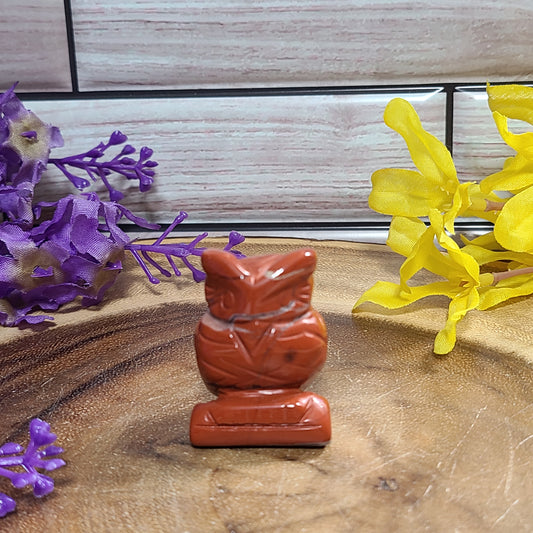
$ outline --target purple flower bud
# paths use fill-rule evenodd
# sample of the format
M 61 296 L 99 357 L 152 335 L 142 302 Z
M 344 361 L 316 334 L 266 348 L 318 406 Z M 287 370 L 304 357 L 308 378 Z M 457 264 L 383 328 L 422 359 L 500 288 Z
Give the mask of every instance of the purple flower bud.
M 32 472 L 25 472 L 18 474 L 14 475 L 11 480 L 13 486 L 19 489 L 24 487 L 30 484 L 33 484 L 36 480 L 36 474 Z
M 120 153 L 120 155 L 129 155 L 136 152 L 135 148 L 133 146 L 128 144 L 123 147 Z
M 41 457 L 50 457 L 55 456 L 60 454 L 64 452 L 63 448 L 54 445 L 50 445 L 41 452 Z
M 14 511 L 16 507 L 16 502 L 11 498 L 4 493 L 0 493 L 0 518 L 5 516 L 9 513 Z
M 43 474 L 38 474 L 36 479 L 33 484 L 33 493 L 35 497 L 39 498 L 44 496 L 48 494 L 53 491 L 54 487 L 54 483 L 53 479 Z
M 54 458 L 56 459 L 51 459 L 43 462 L 42 466 L 40 465 L 43 468 L 48 471 L 52 471 L 57 469 L 65 465 L 66 464 L 64 460 L 59 458 Z
M 148 159 L 153 155 L 153 151 L 151 148 L 147 147 L 142 147 L 140 150 L 140 160 L 143 161 L 147 160 Z
M 0 448 L 0 456 L 7 455 L 11 455 L 13 454 L 22 452 L 24 448 L 19 444 L 11 442 L 7 443 L 6 443 L 1 447 Z
M 112 145 L 116 145 L 124 143 L 127 139 L 128 137 L 120 131 L 116 130 L 111 135 L 109 139 L 109 144 Z
M 113 202 L 119 202 L 124 198 L 124 194 L 121 192 L 115 189 L 112 189 L 112 187 L 109 191 L 110 200 Z
M 242 243 L 245 239 L 243 235 L 236 231 L 231 231 L 228 238 L 228 242 L 224 248 L 224 250 L 228 251 L 230 250 L 235 246 Z
M 29 427 L 31 441 L 38 447 L 48 444 L 50 444 L 56 440 L 56 435 L 50 431 L 50 425 L 47 423 L 39 419 L 33 419 L 30 423 L 30 429 Z
M 140 182 L 139 188 L 140 192 L 147 192 L 151 187 L 151 185 L 152 183 L 145 180 L 144 180 Z
M 84 154 L 84 157 L 93 158 L 101 158 L 104 153 L 105 147 L 106 146 L 101 143 L 96 147 L 95 147 Z

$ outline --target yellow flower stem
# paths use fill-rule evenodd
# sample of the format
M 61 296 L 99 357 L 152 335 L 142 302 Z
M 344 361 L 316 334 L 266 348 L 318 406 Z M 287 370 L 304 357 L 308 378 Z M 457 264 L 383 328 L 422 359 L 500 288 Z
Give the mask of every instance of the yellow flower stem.
M 480 198 L 470 198 L 471 202 L 469 206 L 469 211 L 481 211 L 485 212 L 496 211 L 501 211 L 505 205 L 506 202 Z
M 501 272 L 496 272 L 492 273 L 494 278 L 493 285 L 504 279 L 510 278 L 516 276 L 526 274 L 533 274 L 533 267 L 527 267 L 513 270 L 509 270 Z
M 485 200 L 486 204 L 484 211 L 501 211 L 505 205 L 505 202 L 498 202 L 489 200 Z

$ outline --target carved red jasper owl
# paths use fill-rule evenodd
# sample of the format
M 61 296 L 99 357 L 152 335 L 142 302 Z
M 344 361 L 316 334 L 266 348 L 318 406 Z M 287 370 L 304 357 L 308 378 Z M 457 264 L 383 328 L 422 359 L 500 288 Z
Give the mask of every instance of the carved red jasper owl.
M 215 400 L 195 407 L 191 421 L 191 443 L 198 446 L 279 445 L 324 445 L 329 441 L 331 433 L 329 407 L 326 399 L 300 389 L 323 366 L 326 357 L 327 339 L 326 327 L 321 317 L 311 306 L 312 276 L 316 263 L 316 253 L 311 249 L 303 249 L 284 255 L 273 255 L 238 259 L 233 254 L 217 250 L 206 250 L 202 256 L 202 263 L 207 275 L 205 289 L 209 309 L 198 325 L 195 338 L 198 367 L 207 387 L 219 397 Z

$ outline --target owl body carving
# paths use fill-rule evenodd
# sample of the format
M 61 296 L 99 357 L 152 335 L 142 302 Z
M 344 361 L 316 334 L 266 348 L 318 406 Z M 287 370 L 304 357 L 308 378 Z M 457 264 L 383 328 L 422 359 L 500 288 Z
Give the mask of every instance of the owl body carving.
M 323 445 L 329 441 L 331 433 L 329 407 L 325 399 L 311 392 L 302 392 L 300 388 L 307 383 L 324 364 L 327 350 L 327 333 L 323 318 L 311 307 L 312 277 L 316 262 L 314 250 L 306 249 L 283 255 L 275 255 L 238 259 L 231 253 L 208 249 L 201 258 L 207 275 L 205 291 L 209 309 L 198 324 L 195 339 L 198 367 L 205 384 L 218 398 L 214 401 L 195 406 L 191 420 L 191 442 L 198 446 L 272 445 Z

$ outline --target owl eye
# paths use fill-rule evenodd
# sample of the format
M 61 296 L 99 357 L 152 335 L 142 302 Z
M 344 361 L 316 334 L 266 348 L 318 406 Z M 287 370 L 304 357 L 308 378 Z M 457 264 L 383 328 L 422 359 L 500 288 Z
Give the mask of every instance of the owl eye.
M 236 298 L 234 293 L 230 291 L 224 291 L 220 296 L 219 304 L 222 309 L 228 310 L 232 310 L 235 308 Z

